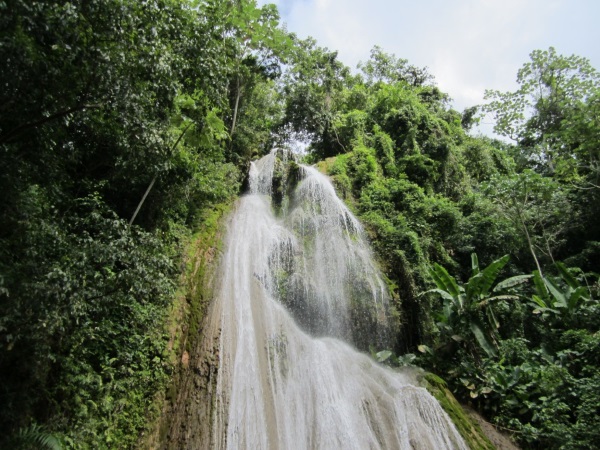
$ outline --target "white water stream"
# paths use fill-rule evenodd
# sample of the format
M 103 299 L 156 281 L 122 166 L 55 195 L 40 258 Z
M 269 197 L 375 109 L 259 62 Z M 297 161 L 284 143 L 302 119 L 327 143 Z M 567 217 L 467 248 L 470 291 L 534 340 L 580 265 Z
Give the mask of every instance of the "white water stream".
M 213 449 L 467 449 L 458 433 L 435 399 L 423 388 L 416 386 L 412 376 L 377 364 L 370 357 L 356 350 L 349 344 L 366 334 L 353 331 L 356 327 L 369 330 L 371 339 L 380 339 L 377 328 L 386 329 L 387 290 L 373 262 L 359 223 L 336 195 L 328 179 L 313 168 L 300 166 L 301 179 L 280 219 L 274 215 L 271 203 L 271 190 L 276 154 L 272 153 L 253 164 L 250 173 L 250 193 L 241 198 L 229 225 L 224 249 L 222 283 L 218 293 L 222 308 L 217 399 L 213 415 Z

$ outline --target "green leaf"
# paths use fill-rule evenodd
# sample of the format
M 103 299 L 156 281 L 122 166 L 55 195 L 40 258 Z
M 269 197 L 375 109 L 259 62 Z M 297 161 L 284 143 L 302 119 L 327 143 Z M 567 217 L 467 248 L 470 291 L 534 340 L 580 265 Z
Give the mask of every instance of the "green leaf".
M 491 307 L 487 307 L 489 308 L 486 308 L 486 314 L 490 323 L 494 326 L 496 330 L 500 328 L 500 324 L 495 315 L 492 308 Z
M 491 297 L 489 297 L 484 301 L 480 303 L 480 306 L 485 306 L 485 305 L 495 301 L 507 300 L 511 300 L 511 301 L 515 300 L 519 300 L 520 297 L 516 295 L 504 294 L 506 295 L 499 295 Z
M 471 256 L 472 272 L 472 276 L 476 275 L 480 272 L 479 265 L 478 257 L 476 253 L 472 253 Z
M 384 362 L 392 356 L 392 352 L 388 350 L 384 350 L 377 353 L 376 354 L 376 361 L 381 363 Z
M 479 272 L 468 280 L 466 287 L 466 293 L 467 303 L 470 304 L 473 298 L 478 299 L 481 294 L 481 287 L 484 280 L 484 276 L 482 272 Z
M 560 262 L 556 262 L 555 265 L 559 272 L 561 277 L 569 287 L 573 289 L 577 289 L 580 285 L 579 281 L 573 276 L 564 264 Z
M 430 273 L 439 288 L 446 291 L 453 297 L 458 298 L 460 294 L 459 287 L 454 277 L 450 276 L 446 269 L 435 262 L 434 269 L 430 270 Z
M 532 299 L 535 303 L 537 305 L 543 308 L 547 308 L 551 305 L 549 305 L 539 296 L 534 294 L 533 296 L 532 294 Z
M 422 344 L 417 347 L 419 352 L 428 354 L 433 355 L 433 352 L 431 348 L 423 344 Z
M 481 326 L 474 321 L 469 324 L 472 332 L 481 347 L 486 353 L 490 357 L 497 357 L 497 352 L 493 345 L 490 342 L 484 332 Z
M 527 275 L 520 275 L 511 277 L 501 281 L 493 288 L 493 292 L 498 292 L 502 290 L 510 288 L 524 283 L 531 279 L 534 275 L 529 274 Z
M 504 256 L 493 262 L 482 271 L 483 280 L 480 289 L 481 295 L 486 295 L 495 281 L 501 269 L 506 265 L 509 260 L 509 255 L 504 255 Z
M 537 269 L 533 273 L 533 278 L 535 287 L 538 295 L 541 300 L 542 298 L 548 307 L 547 302 L 549 300 L 548 295 L 548 290 L 541 275 Z
M 430 293 L 436 293 L 443 297 L 445 299 L 449 300 L 453 302 L 455 301 L 455 298 L 449 293 L 445 290 L 441 289 L 431 289 L 420 295 L 422 295 Z
M 581 299 L 588 300 L 590 299 L 585 296 L 590 293 L 587 288 L 583 286 L 579 286 L 570 296 L 567 303 L 567 307 L 569 312 L 573 312 L 578 305 Z
M 557 285 L 555 281 L 549 278 L 544 277 L 543 279 L 546 286 L 548 290 L 554 299 L 554 306 L 566 309 L 568 309 L 568 303 L 565 294 L 561 291 L 559 286 Z
M 62 450 L 63 448 L 57 438 L 51 434 L 43 430 L 41 426 L 34 424 L 25 428 L 21 428 L 13 440 L 19 448 L 35 448 L 51 450 Z

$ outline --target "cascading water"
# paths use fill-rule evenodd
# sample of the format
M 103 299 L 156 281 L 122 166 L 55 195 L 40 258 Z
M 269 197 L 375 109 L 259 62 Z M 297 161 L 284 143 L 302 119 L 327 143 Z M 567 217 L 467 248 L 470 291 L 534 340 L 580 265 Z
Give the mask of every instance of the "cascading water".
M 274 152 L 251 165 L 250 193 L 241 198 L 229 226 L 223 262 L 222 283 L 218 293 L 221 304 L 221 334 L 215 408 L 213 414 L 212 447 L 220 449 L 429 449 L 467 448 L 454 426 L 433 397 L 424 389 L 417 386 L 411 375 L 383 367 L 350 346 L 362 339 L 381 340 L 386 338 L 376 330 L 387 330 L 386 309 L 388 300 L 385 286 L 373 262 L 360 225 L 338 197 L 328 179 L 313 168 L 295 165 L 299 181 L 289 203 L 281 205 L 281 219 L 275 216 L 272 203 L 273 177 L 277 156 Z

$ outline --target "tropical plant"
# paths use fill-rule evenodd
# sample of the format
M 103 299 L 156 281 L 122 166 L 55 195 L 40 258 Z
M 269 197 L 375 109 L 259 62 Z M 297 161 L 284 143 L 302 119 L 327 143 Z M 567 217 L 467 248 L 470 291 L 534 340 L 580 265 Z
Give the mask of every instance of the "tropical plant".
M 372 358 L 379 363 L 383 363 L 396 367 L 412 366 L 417 358 L 416 354 L 409 353 L 402 355 L 396 355 L 390 350 L 381 350 L 378 353 L 372 345 L 369 350 Z
M 582 284 L 569 270 L 563 263 L 558 262 L 554 263 L 559 275 L 559 279 L 548 276 L 542 276 L 538 270 L 533 272 L 533 277 L 536 294 L 532 295 L 533 306 L 535 307 L 534 313 L 539 314 L 559 316 L 569 320 L 573 319 L 577 310 L 584 304 L 592 300 L 592 294 L 589 287 Z
M 62 450 L 63 447 L 57 438 L 52 434 L 43 429 L 43 427 L 37 424 L 32 424 L 28 426 L 21 428 L 5 443 L 7 447 L 16 450 Z
M 484 269 L 480 269 L 477 255 L 472 253 L 472 275 L 466 283 L 460 284 L 439 264 L 435 263 L 430 270 L 430 274 L 437 287 L 424 293 L 437 293 L 443 298 L 443 305 L 440 313 L 438 326 L 455 341 L 471 343 L 470 334 L 489 357 L 497 356 L 497 344 L 498 338 L 497 331 L 500 326 L 493 308 L 494 303 L 505 301 L 514 301 L 519 299 L 519 295 L 503 293 L 508 289 L 526 281 L 531 276 L 527 275 L 521 275 L 508 278 L 499 282 L 496 281 L 501 270 L 509 261 L 508 254 L 494 261 Z

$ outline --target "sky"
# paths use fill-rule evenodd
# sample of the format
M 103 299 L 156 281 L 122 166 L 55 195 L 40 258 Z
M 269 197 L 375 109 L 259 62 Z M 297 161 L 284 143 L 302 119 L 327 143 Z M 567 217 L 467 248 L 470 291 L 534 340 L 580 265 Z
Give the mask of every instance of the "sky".
M 295 32 L 301 39 L 311 36 L 317 40 L 319 46 L 338 51 L 339 60 L 354 69 L 358 62 L 368 60 L 371 49 L 377 44 L 386 52 L 407 60 L 412 65 L 426 67 L 435 78 L 436 84 L 453 99 L 453 107 L 459 111 L 484 102 L 483 96 L 486 89 L 505 91 L 517 90 L 516 75 L 519 68 L 529 60 L 529 55 L 533 50 L 554 47 L 558 53 L 566 56 L 574 54 L 588 58 L 596 69 L 600 69 L 600 1 L 596 0 L 258 0 L 258 4 L 273 3 L 278 6 L 282 21 L 290 32 Z M 487 135 L 491 133 L 491 122 L 485 121 L 480 131 Z

